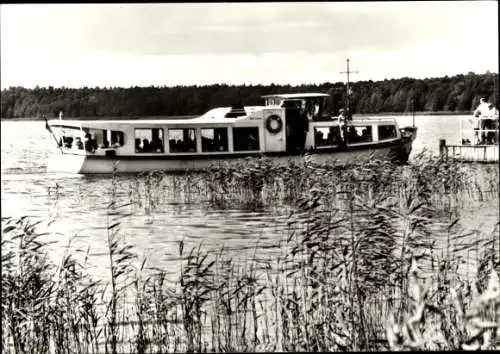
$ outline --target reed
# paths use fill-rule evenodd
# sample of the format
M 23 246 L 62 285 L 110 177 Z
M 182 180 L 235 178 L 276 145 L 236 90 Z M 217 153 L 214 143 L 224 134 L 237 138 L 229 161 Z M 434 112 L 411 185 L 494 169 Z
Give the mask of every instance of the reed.
M 44 234 L 37 232 L 38 223 L 27 218 L 2 220 L 2 352 L 151 352 L 160 353 L 184 351 L 312 351 L 442 349 L 498 349 L 500 345 L 500 317 L 498 273 L 500 269 L 500 246 L 499 223 L 492 230 L 474 234 L 460 227 L 460 208 L 467 203 L 498 198 L 498 170 L 443 161 L 422 153 L 410 165 L 397 167 L 380 161 L 367 161 L 347 169 L 334 163 L 318 165 L 308 160 L 277 167 L 268 159 L 262 158 L 218 166 L 208 173 L 170 176 L 159 172 L 141 175 L 128 185 L 128 193 L 119 197 L 120 181 L 113 176 L 109 196 L 107 233 L 109 261 L 109 283 L 95 282 L 86 272 L 86 260 L 81 265 L 69 250 L 57 265 L 50 260 Z M 186 252 L 183 241 L 178 244 L 182 268 L 173 281 L 167 279 L 168 270 L 148 266 L 145 257 L 139 266 L 132 246 L 120 237 L 120 226 L 130 214 L 129 207 L 139 207 L 150 212 L 162 207 L 167 193 L 183 200 L 209 203 L 214 207 L 269 208 L 285 202 L 291 207 L 287 234 L 282 236 L 279 255 L 274 259 L 262 259 L 256 243 L 251 259 L 237 262 L 227 256 L 223 248 L 211 254 L 200 245 Z M 481 261 L 475 264 L 467 256 L 476 252 Z

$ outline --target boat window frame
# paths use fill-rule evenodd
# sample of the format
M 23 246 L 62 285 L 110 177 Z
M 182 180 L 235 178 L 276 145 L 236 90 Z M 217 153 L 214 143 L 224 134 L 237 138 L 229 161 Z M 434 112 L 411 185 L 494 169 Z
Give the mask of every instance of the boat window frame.
M 340 146 L 342 144 L 333 144 L 317 145 L 316 142 L 316 129 L 326 129 L 330 130 L 330 128 L 335 128 L 339 130 L 339 136 L 341 140 L 342 138 L 341 128 L 340 125 L 314 125 L 312 126 L 313 130 L 312 132 L 313 134 L 313 145 L 315 149 L 319 149 L 336 148 Z M 328 142 L 327 138 L 329 133 L 327 133 L 327 137 L 323 139 L 326 141 L 324 142 Z
M 155 154 L 161 154 L 165 152 L 165 138 L 164 129 L 161 127 L 134 127 L 133 133 L 134 135 L 134 152 L 137 154 L 146 154 L 150 153 Z M 138 138 L 137 133 L 138 130 L 141 130 L 146 131 L 144 130 L 150 131 L 151 139 L 148 139 L 150 145 L 153 141 L 153 132 L 155 129 L 159 131 L 159 136 L 161 136 L 162 137 L 158 139 L 161 143 L 162 144 L 158 147 L 160 151 L 151 151 L 153 150 L 145 151 L 139 151 L 137 150 L 136 141 L 137 139 L 141 139 L 140 143 L 142 144 L 144 138 Z
M 125 146 L 127 142 L 127 135 L 124 131 L 112 129 L 106 129 L 109 133 L 110 140 L 109 141 L 109 145 L 107 149 L 116 149 L 121 148 Z M 114 144 L 113 142 L 113 133 L 118 133 L 117 136 L 117 140 Z M 122 140 L 122 142 L 120 145 L 119 141 Z M 115 144 L 118 143 L 118 145 Z M 120 138 L 121 135 L 121 139 Z
M 166 129 L 167 133 L 166 135 L 168 143 L 168 152 L 171 154 L 192 154 L 199 153 L 198 148 L 198 138 L 199 140 L 198 128 L 194 127 L 176 127 L 174 128 L 170 128 Z M 171 145 L 170 138 L 170 132 L 173 131 L 178 131 L 191 130 L 194 132 L 194 138 L 192 142 L 193 144 L 194 142 L 194 151 L 177 151 L 173 150 Z M 182 143 L 184 143 L 184 139 L 183 137 Z M 184 138 L 184 131 L 182 134 Z M 177 144 L 177 140 L 175 143 Z
M 398 138 L 398 129 L 396 125 L 394 124 L 377 124 L 377 140 L 380 141 L 384 141 L 393 140 Z M 394 136 L 381 138 L 380 129 L 382 127 L 392 127 L 393 129 Z
M 350 146 L 354 146 L 367 145 L 375 143 L 373 124 L 347 124 L 345 128 L 344 135 L 344 139 L 346 143 L 346 145 Z M 370 141 L 350 141 L 349 138 L 348 133 L 348 129 L 352 127 L 356 130 L 356 128 L 369 128 L 371 133 L 370 136 L 371 137 Z M 357 137 L 361 137 L 363 136 L 359 136 Z
M 230 151 L 229 148 L 230 147 L 229 140 L 229 126 L 217 127 L 208 127 L 204 126 L 199 128 L 200 151 L 200 152 L 205 154 L 216 153 L 227 153 Z M 226 141 L 222 140 L 223 147 L 225 144 L 225 149 L 223 150 L 204 150 L 203 147 L 203 131 L 206 130 L 212 130 L 214 134 L 214 138 L 215 138 L 215 130 L 218 129 L 224 129 L 225 131 L 225 140 Z M 213 139 L 212 139 L 213 142 L 215 140 Z
M 236 153 L 238 153 L 259 152 L 261 149 L 262 144 L 261 142 L 260 131 L 260 127 L 258 126 L 233 126 L 231 131 L 233 139 L 232 140 L 232 151 Z M 255 129 L 256 133 L 257 149 L 236 149 L 235 147 L 235 143 L 239 144 L 240 142 L 235 138 L 239 135 L 235 135 L 235 130 L 239 130 L 237 129 Z

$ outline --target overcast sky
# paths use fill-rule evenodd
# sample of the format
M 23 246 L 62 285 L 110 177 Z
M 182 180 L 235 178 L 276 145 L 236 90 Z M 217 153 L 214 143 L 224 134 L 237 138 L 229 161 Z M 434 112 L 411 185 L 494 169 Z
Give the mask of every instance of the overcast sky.
M 408 77 L 422 78 L 491 71 L 498 72 L 498 1 L 493 1 L 397 2 L 242 3 L 114 4 L 23 4 L 1 5 L 1 87 L 17 86 L 32 87 L 36 86 L 79 87 L 205 85 L 215 83 L 240 84 L 295 84 L 345 81 L 345 59 L 351 58 L 351 69 L 360 72 L 352 75 L 352 81 Z

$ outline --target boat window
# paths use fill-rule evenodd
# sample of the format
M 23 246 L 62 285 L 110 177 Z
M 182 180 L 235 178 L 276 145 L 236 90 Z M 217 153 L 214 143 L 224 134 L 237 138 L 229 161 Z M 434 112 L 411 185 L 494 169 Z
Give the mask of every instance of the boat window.
M 119 147 L 124 145 L 125 141 L 124 137 L 124 133 L 120 131 L 115 131 L 111 130 L 110 138 L 111 142 L 111 147 Z
M 315 147 L 328 146 L 338 146 L 341 141 L 340 126 L 333 126 L 331 127 L 314 127 L 314 143 Z
M 104 129 L 90 128 L 81 128 L 83 129 L 76 128 L 62 127 L 60 131 L 61 135 L 62 145 L 64 149 L 76 149 L 81 150 L 85 149 L 86 151 L 93 152 L 98 149 L 102 149 L 112 147 L 116 148 L 117 147 L 123 146 L 125 141 L 123 132 L 119 131 L 113 131 Z M 111 140 L 111 146 L 109 145 Z
M 296 109 L 300 109 L 302 104 L 301 100 L 291 99 L 289 100 L 284 100 L 281 105 L 281 107 L 288 108 Z
M 265 100 L 265 104 L 266 106 L 275 105 L 280 105 L 282 101 L 282 99 L 280 98 L 268 98 Z
M 75 128 L 61 127 L 59 131 L 57 132 L 60 132 L 60 141 L 64 149 L 71 149 L 78 148 L 76 144 L 76 137 L 80 137 L 80 143 L 82 144 L 78 144 L 83 150 L 83 143 L 81 143 L 81 137 L 82 133 L 80 129 Z
M 385 140 L 397 138 L 397 130 L 395 125 L 382 125 L 378 126 L 378 139 L 381 140 Z
M 346 132 L 347 142 L 352 144 L 355 143 L 364 143 L 371 142 L 373 141 L 372 132 L 372 127 L 370 126 L 347 126 Z
M 258 150 L 260 149 L 259 140 L 259 132 L 258 127 L 241 127 L 237 128 L 233 128 L 233 133 L 234 151 L 245 151 Z
M 170 152 L 177 153 L 196 152 L 196 134 L 194 128 L 184 128 L 180 129 L 168 129 L 169 144 Z
M 201 136 L 202 152 L 227 151 L 228 151 L 228 133 L 227 128 L 206 128 L 201 130 Z
M 140 153 L 164 153 L 163 134 L 163 129 L 159 128 L 141 128 L 139 129 L 135 129 L 135 152 Z

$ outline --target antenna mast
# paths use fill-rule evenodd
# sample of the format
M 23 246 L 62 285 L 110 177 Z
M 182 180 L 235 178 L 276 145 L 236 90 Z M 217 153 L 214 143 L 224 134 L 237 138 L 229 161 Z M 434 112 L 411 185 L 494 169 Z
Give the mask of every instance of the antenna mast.
M 339 72 L 342 74 L 347 74 L 347 83 L 346 88 L 347 92 L 346 97 L 346 116 L 348 119 L 352 119 L 350 112 L 350 102 L 349 95 L 350 97 L 349 79 L 349 75 L 352 73 L 359 73 L 359 71 L 350 71 L 349 66 L 350 59 L 348 57 L 347 59 L 347 71 L 345 72 Z

